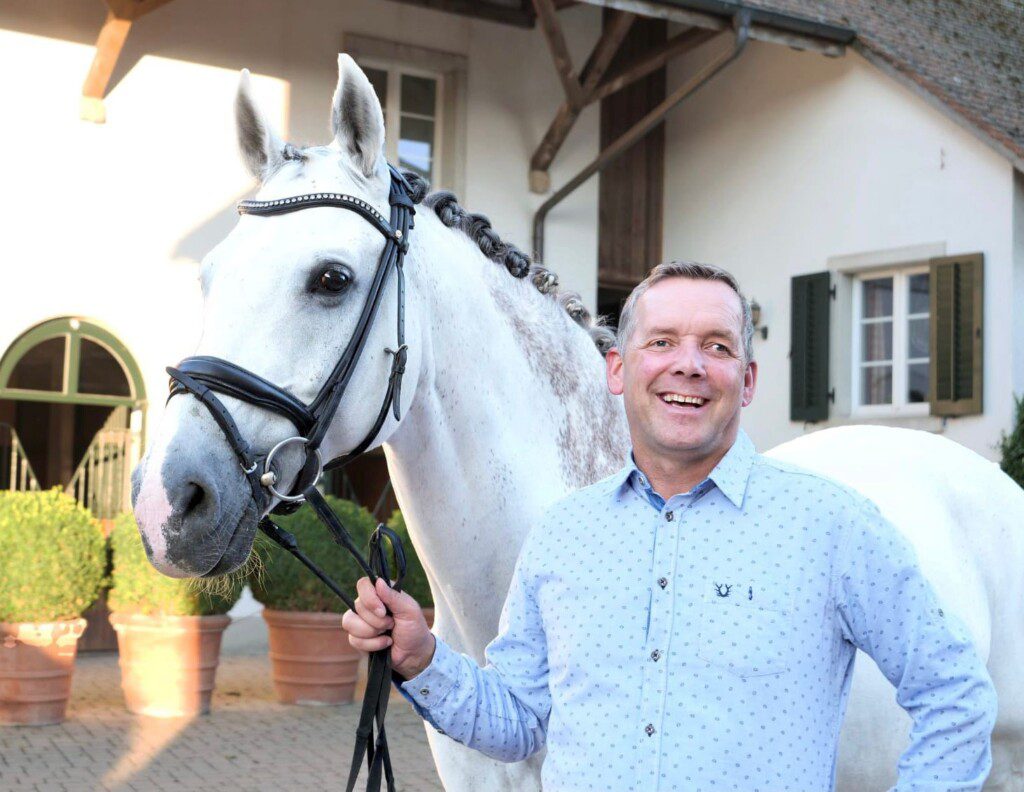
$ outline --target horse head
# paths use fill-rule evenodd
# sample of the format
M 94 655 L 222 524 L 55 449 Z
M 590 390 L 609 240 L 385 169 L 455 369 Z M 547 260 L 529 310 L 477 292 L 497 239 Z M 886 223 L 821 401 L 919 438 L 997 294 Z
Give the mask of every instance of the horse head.
M 355 211 L 320 205 L 273 216 L 242 216 L 233 231 L 204 258 L 199 275 L 203 294 L 203 325 L 197 355 L 228 361 L 266 380 L 308 406 L 315 399 L 354 335 L 387 241 L 378 228 Z M 212 576 L 232 572 L 248 558 L 260 516 L 278 502 L 277 495 L 258 503 L 237 455 L 211 413 L 188 392 L 169 400 L 159 431 L 133 474 L 132 503 L 149 559 L 163 573 L 178 577 Z M 255 199 L 265 201 L 321 193 L 349 195 L 388 218 L 391 175 L 383 153 L 384 121 L 381 106 L 368 79 L 350 58 L 342 54 L 331 113 L 333 140 L 328 146 L 300 149 L 280 139 L 252 98 L 247 71 L 242 73 L 236 101 L 236 118 L 241 156 L 260 186 Z M 372 434 L 391 373 L 393 351 L 399 348 L 395 317 L 398 310 L 397 282 L 393 279 L 386 285 L 339 409 L 333 412 L 319 451 L 325 459 L 341 456 Z M 222 393 L 217 394 L 253 455 L 264 454 L 280 441 L 301 434 L 290 419 L 263 406 Z M 405 308 L 406 337 L 411 340 L 398 411 L 389 411 L 369 447 L 380 445 L 394 432 L 416 389 L 421 345 L 415 342 L 421 324 L 413 298 Z M 300 444 L 290 444 L 275 457 L 279 492 L 288 492 L 306 459 Z

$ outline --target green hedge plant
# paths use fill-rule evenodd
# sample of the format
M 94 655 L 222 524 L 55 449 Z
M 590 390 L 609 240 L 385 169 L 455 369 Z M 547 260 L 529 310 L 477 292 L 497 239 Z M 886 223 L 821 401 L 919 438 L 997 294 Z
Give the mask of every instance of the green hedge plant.
M 256 548 L 261 563 L 254 566 L 258 571 L 250 576 L 253 596 L 267 607 L 275 610 L 342 613 L 346 608 L 336 595 L 289 553 L 260 536 Z M 364 573 L 348 552 L 333 541 L 327 528 L 323 526 L 310 507 L 304 507 L 294 514 L 274 518 L 276 523 L 296 536 L 300 549 L 347 593 L 355 598 L 355 584 Z M 326 501 L 352 535 L 357 546 L 365 552 L 370 536 L 376 525 L 371 515 L 360 505 L 327 495 Z
M 1009 435 L 1003 434 L 1001 438 L 1000 448 L 1002 456 L 1000 465 L 1002 470 L 1013 479 L 1022 487 L 1024 487 L 1024 398 L 1015 398 L 1016 405 L 1014 427 Z
M 88 510 L 57 488 L 47 491 L 25 492 L 0 492 L 0 622 L 46 622 L 76 618 L 89 608 L 99 595 L 106 564 L 106 551 L 101 527 Z
M 110 538 L 113 557 L 112 587 L 107 600 L 113 613 L 134 613 L 147 615 L 200 616 L 226 614 L 241 595 L 242 582 L 239 578 L 216 579 L 208 581 L 170 578 L 157 571 L 150 563 L 146 555 L 136 521 L 132 514 L 123 514 L 116 519 Z
M 402 540 L 407 562 L 407 572 L 403 587 L 423 608 L 433 607 L 434 605 L 427 577 L 424 569 L 416 554 L 402 514 L 399 510 L 395 510 L 387 524 Z

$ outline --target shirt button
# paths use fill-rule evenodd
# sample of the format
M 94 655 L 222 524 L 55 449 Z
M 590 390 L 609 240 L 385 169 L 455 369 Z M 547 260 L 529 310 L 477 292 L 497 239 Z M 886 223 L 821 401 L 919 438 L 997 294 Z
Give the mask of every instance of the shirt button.
M 658 585 L 663 589 L 667 587 L 668 583 L 668 582 L 667 578 L 663 577 L 662 577 L 657 580 Z
M 665 519 L 669 522 L 673 521 L 674 517 L 674 512 L 672 511 L 667 511 L 665 514 Z
M 656 649 L 651 652 L 650 656 L 651 660 L 656 662 L 660 659 L 661 655 L 660 650 Z
M 421 689 L 420 689 L 419 693 L 423 696 L 429 696 L 430 691 L 429 688 L 425 687 Z
M 648 723 L 644 730 L 647 735 L 651 736 L 655 733 L 655 729 L 652 724 Z
M 436 730 L 438 734 L 442 735 L 446 735 L 446 733 L 443 729 L 439 728 L 436 729 Z

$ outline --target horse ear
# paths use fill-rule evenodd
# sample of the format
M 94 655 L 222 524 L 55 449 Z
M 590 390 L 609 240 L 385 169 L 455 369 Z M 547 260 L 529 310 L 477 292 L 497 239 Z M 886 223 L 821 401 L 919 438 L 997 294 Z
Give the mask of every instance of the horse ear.
M 235 106 L 237 134 L 241 154 L 248 169 L 255 178 L 262 182 L 266 177 L 283 159 L 284 144 L 276 134 L 258 107 L 252 96 L 248 69 L 243 69 L 240 76 Z
M 359 171 L 366 177 L 372 177 L 383 161 L 384 132 L 384 119 L 380 103 L 373 88 L 365 74 L 348 55 L 338 54 L 339 79 L 333 99 L 331 118 L 332 130 L 334 137 L 342 151 L 347 151 Z

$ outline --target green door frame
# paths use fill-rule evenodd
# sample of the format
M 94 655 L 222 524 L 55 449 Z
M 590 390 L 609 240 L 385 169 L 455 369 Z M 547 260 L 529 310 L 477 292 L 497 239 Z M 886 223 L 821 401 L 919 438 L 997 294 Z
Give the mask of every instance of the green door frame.
M 0 360 L 0 398 L 18 400 L 104 406 L 126 406 L 133 410 L 146 408 L 145 386 L 140 369 L 129 351 L 111 332 L 96 324 L 79 318 L 65 317 L 42 323 L 25 332 L 14 341 Z M 27 352 L 42 342 L 57 337 L 66 338 L 64 376 L 62 391 L 41 391 L 13 388 L 7 386 L 15 366 Z M 99 344 L 112 354 L 124 369 L 130 388 L 130 397 L 120 397 L 78 393 L 78 384 L 81 341 L 83 337 Z

